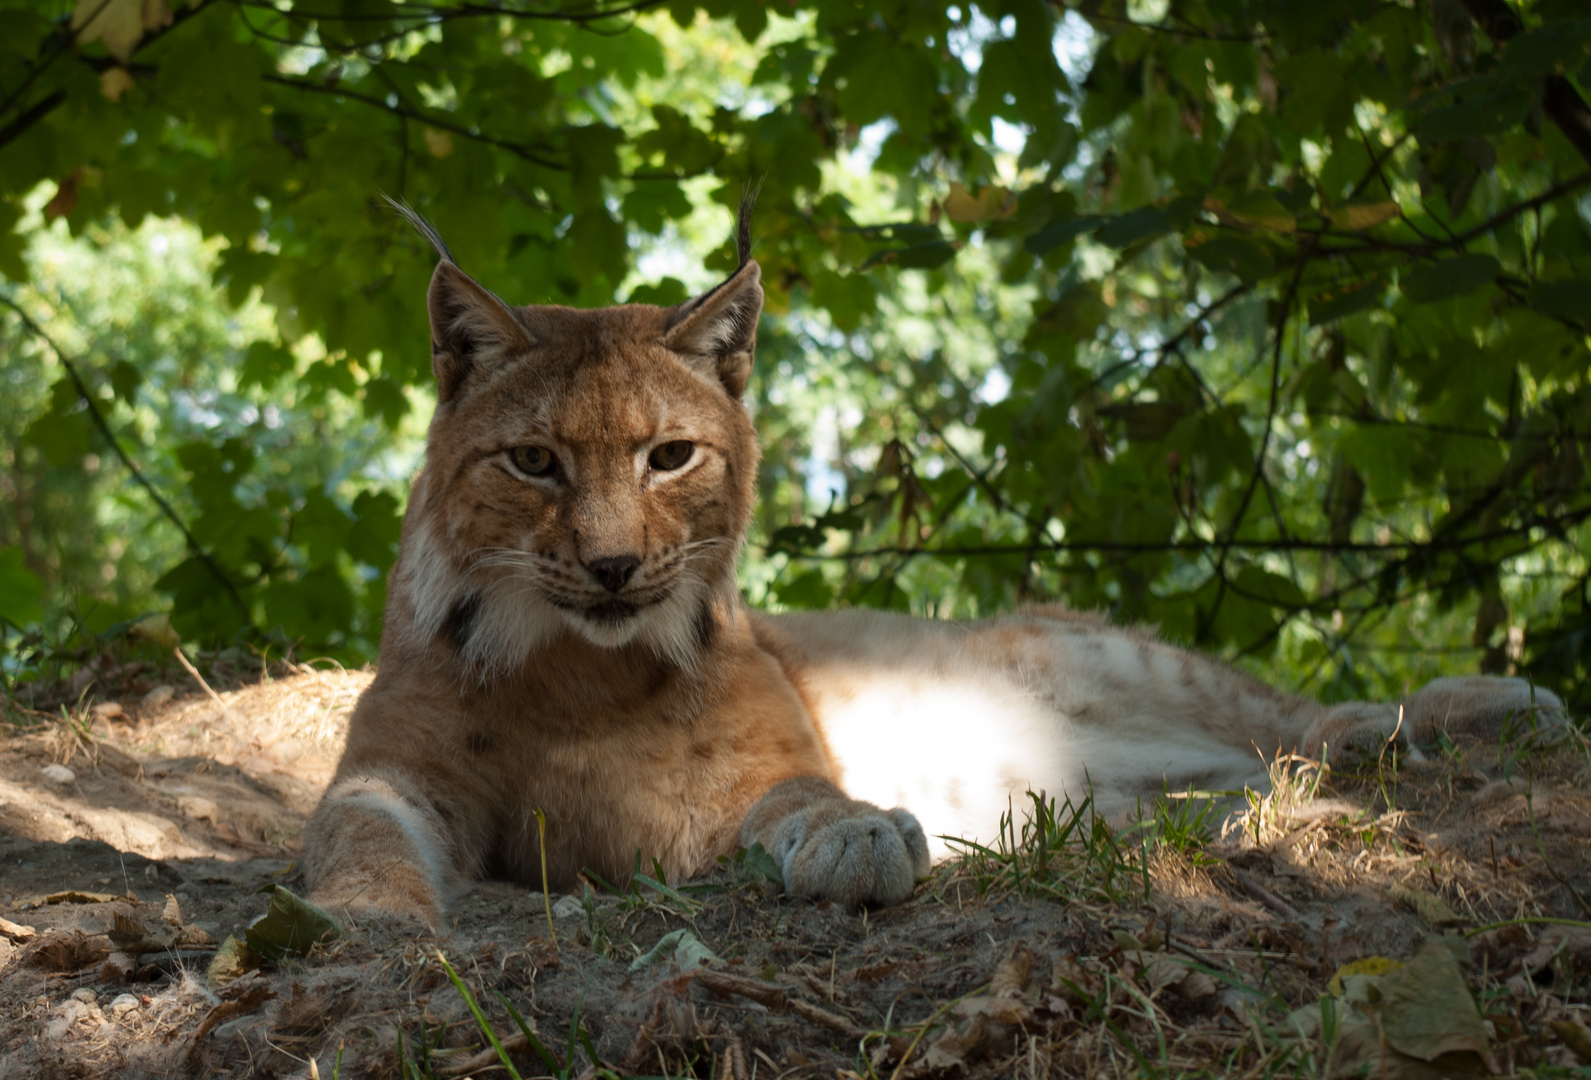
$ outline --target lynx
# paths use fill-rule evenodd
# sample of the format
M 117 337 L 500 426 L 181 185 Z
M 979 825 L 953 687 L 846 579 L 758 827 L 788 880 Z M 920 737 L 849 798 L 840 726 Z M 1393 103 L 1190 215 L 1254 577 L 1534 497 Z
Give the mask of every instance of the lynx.
M 1264 787 L 1262 749 L 1338 747 L 1424 740 L 1441 728 L 1488 730 L 1529 709 L 1559 719 L 1560 700 L 1515 678 L 1439 678 L 1400 704 L 1324 705 L 1274 689 L 1216 661 L 1088 614 L 1041 608 L 976 622 L 935 621 L 867 611 L 767 615 L 747 608 L 734 572 L 752 508 L 759 447 L 743 399 L 763 296 L 742 207 L 738 270 L 714 290 L 670 308 L 633 304 L 595 310 L 506 304 L 461 271 L 431 226 L 407 213 L 440 256 L 427 295 L 438 403 L 405 519 L 400 556 L 392 575 L 378 675 L 354 711 L 338 772 L 306 830 L 304 860 L 313 898 L 326 906 L 379 908 L 439 925 L 458 890 L 487 875 L 540 884 L 543 852 L 552 888 L 569 887 L 582 870 L 623 881 L 639 852 L 673 879 L 698 875 L 736 847 L 760 842 L 779 864 L 788 891 L 851 905 L 903 902 L 949 837 L 991 838 L 1015 793 L 1091 794 L 1101 814 L 1118 814 L 1167 789 Z

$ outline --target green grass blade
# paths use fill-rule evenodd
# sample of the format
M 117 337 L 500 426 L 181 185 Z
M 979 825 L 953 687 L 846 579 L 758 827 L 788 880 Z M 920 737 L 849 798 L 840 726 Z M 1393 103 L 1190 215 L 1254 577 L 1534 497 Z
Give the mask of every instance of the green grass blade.
M 494 992 L 504 1006 L 531 1048 L 542 1061 L 552 1076 L 561 1077 L 565 1075 L 565 1069 L 537 1037 L 527 1022 L 506 995 L 499 991 Z
M 509 1056 L 481 1011 L 475 998 L 461 978 L 438 948 L 436 954 L 447 974 L 464 999 L 477 1024 L 496 1053 L 512 1080 L 522 1080 L 521 1076 L 513 1064 Z

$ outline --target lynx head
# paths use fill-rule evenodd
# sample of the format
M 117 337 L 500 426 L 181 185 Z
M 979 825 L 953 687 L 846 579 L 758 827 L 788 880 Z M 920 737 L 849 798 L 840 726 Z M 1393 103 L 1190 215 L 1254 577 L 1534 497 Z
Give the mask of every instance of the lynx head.
M 606 649 L 639 645 L 680 666 L 691 666 L 713 624 L 712 605 L 733 597 L 735 562 L 752 507 L 758 452 L 754 430 L 741 399 L 750 371 L 762 294 L 759 265 L 749 258 L 749 203 L 741 208 L 739 270 L 707 294 L 666 309 L 641 303 L 588 311 L 560 306 L 509 306 L 463 273 L 428 223 L 399 207 L 441 255 L 427 295 L 439 403 L 428 434 L 426 466 L 415 482 L 393 599 L 406 594 L 412 621 L 407 636 L 449 648 L 481 676 L 517 667 L 534 647 L 570 633 Z

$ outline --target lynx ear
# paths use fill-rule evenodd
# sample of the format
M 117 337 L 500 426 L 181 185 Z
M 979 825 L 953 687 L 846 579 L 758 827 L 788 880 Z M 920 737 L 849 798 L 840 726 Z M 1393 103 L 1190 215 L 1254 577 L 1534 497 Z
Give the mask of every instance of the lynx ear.
M 389 209 L 408 223 L 433 249 L 440 260 L 431 279 L 427 299 L 431 330 L 433 372 L 438 381 L 439 403 L 454 397 L 476 365 L 491 366 L 506 353 L 535 345 L 535 340 L 504 303 L 458 268 L 448 247 L 432 224 L 404 201 L 383 196 Z
M 536 341 L 503 301 L 469 277 L 451 261 L 445 258 L 437 266 L 430 283 L 427 298 L 432 340 L 432 367 L 438 382 L 439 402 L 445 402 L 454 397 L 474 369 L 491 367 L 512 352 L 530 348 Z
M 739 398 L 743 393 L 751 371 L 757 324 L 763 301 L 759 265 L 754 261 L 747 261 L 728 281 L 712 291 L 675 308 L 663 342 L 690 366 L 708 378 L 720 380 L 731 397 Z

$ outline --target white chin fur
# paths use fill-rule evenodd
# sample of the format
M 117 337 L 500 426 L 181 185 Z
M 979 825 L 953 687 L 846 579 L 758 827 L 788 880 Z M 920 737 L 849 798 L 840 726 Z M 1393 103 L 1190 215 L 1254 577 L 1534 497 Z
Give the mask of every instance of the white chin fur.
M 700 650 L 698 623 L 704 601 L 723 601 L 726 611 L 733 613 L 734 580 L 728 574 L 715 586 L 690 573 L 682 575 L 670 596 L 620 621 L 591 619 L 579 612 L 557 608 L 544 599 L 533 584 L 511 579 L 473 580 L 457 571 L 441 553 L 430 531 L 422 528 L 411 541 L 403 569 L 415 615 L 410 632 L 418 642 L 434 639 L 457 600 L 474 594 L 480 601 L 460 658 L 484 681 L 518 667 L 533 650 L 548 643 L 567 628 L 598 647 L 615 649 L 635 642 L 649 647 L 657 656 L 683 668 L 694 667 Z
M 667 597 L 621 621 L 594 620 L 574 611 L 561 611 L 568 624 L 587 641 L 604 648 L 616 648 L 633 643 L 644 645 L 660 658 L 684 668 L 693 667 L 701 648 L 698 625 L 706 589 L 695 579 L 680 581 Z
M 634 640 L 654 614 L 656 608 L 645 608 L 622 620 L 598 620 L 590 618 L 578 611 L 564 609 L 559 611 L 568 626 L 590 643 L 605 648 L 619 648 Z

